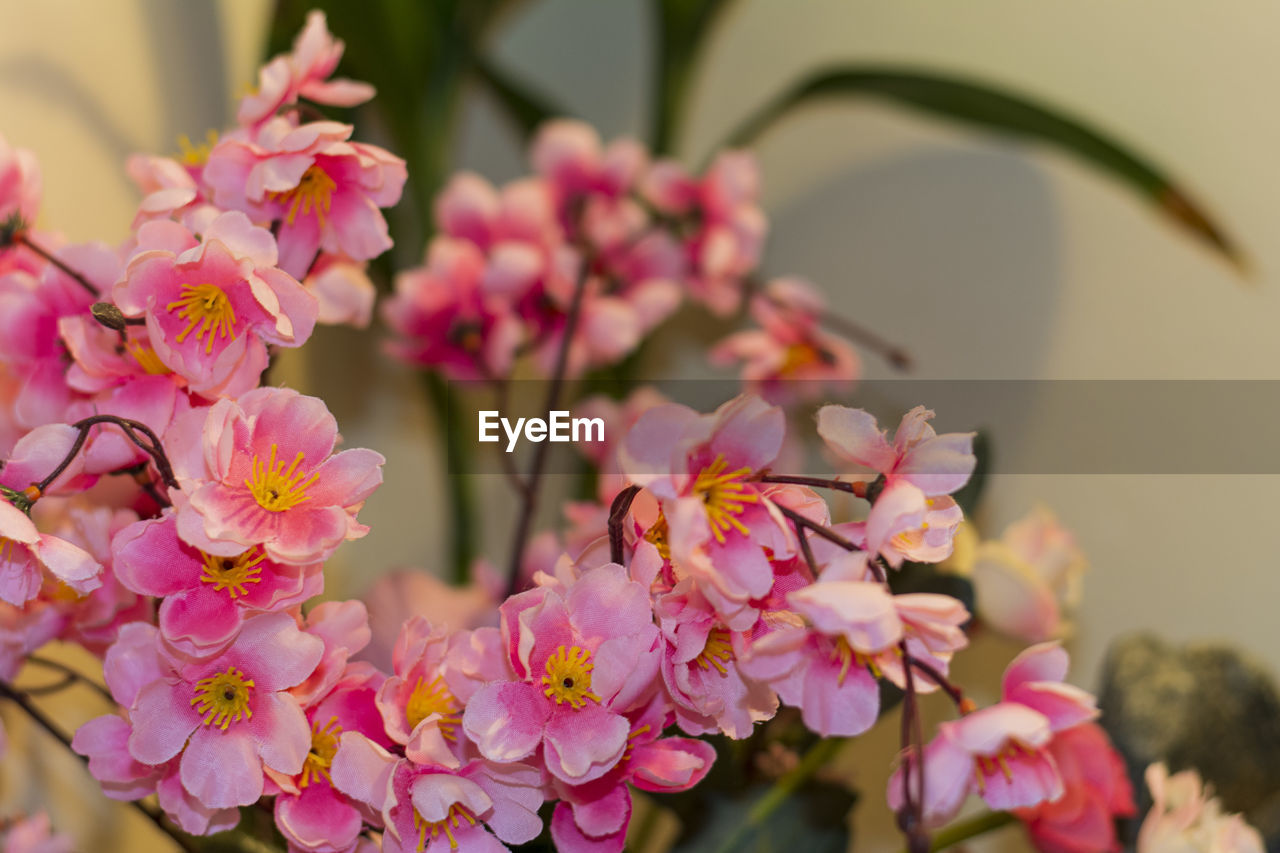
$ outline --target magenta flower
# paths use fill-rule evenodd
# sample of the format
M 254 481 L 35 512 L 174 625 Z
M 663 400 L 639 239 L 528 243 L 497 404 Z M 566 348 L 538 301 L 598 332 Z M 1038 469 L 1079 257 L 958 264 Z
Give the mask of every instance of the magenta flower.
M 551 774 L 569 783 L 583 783 L 602 776 L 623 757 L 630 727 L 623 713 L 648 697 L 656 682 L 657 661 L 652 653 L 658 633 L 645 587 L 628 579 L 623 567 L 612 564 L 586 572 L 563 595 L 544 586 L 512 597 L 501 607 L 503 636 L 516 680 L 490 683 L 472 695 L 463 715 L 463 728 L 485 758 L 500 762 L 521 761 L 542 745 L 544 763 Z
M 256 221 L 276 223 L 281 269 L 298 278 L 305 277 L 320 250 L 361 261 L 377 257 L 393 245 L 380 209 L 398 203 L 407 174 L 403 160 L 376 146 L 349 141 L 353 126 L 325 121 L 296 125 L 283 116 L 267 120 L 252 138 L 229 137 L 213 148 L 202 176 L 212 190 L 213 202 L 223 208 L 245 212 Z
M 977 793 L 994 810 L 1025 808 L 1056 800 L 1064 791 L 1063 780 L 1048 746 L 1056 733 L 1095 719 L 1099 713 L 1090 693 L 1062 682 L 1069 662 L 1066 653 L 1055 642 L 1029 647 L 1016 657 L 1005 670 L 1001 702 L 940 725 L 938 736 L 925 748 L 923 758 L 925 823 L 936 826 L 952 818 L 970 793 Z M 906 766 L 916 767 L 913 758 L 900 766 L 889 781 L 888 800 L 894 811 L 902 808 L 902 777 Z
M 306 679 L 323 655 L 323 642 L 299 631 L 292 617 L 281 613 L 263 613 L 246 619 L 234 643 L 223 653 L 204 662 L 181 664 L 167 660 L 165 676 L 142 687 L 129 713 L 134 728 L 128 742 L 129 752 L 140 763 L 158 765 L 180 756 L 180 778 L 184 788 L 210 809 L 253 804 L 264 792 L 263 766 L 290 777 L 302 772 L 311 744 L 310 727 L 300 706 L 286 691 Z
M 318 104 L 347 107 L 356 106 L 374 97 L 374 88 L 366 83 L 344 79 L 329 79 L 342 57 L 345 46 L 341 40 L 334 39 L 327 29 L 326 15 L 321 11 L 313 10 L 308 14 L 305 26 L 295 39 L 292 52 L 276 56 L 260 69 L 258 88 L 242 99 L 237 112 L 237 121 L 244 126 L 256 125 L 273 115 L 283 107 L 294 104 L 301 97 Z
M 404 759 L 398 759 L 367 738 L 354 731 L 343 735 L 331 770 L 335 788 L 380 813 L 386 829 L 382 839 L 384 853 L 491 853 L 531 841 L 543 827 L 537 813 L 543 799 L 541 771 L 526 764 L 473 759 L 456 769 L 416 764 Z
M 659 793 L 674 793 L 692 788 L 704 778 L 715 760 L 715 749 L 705 741 L 679 737 L 661 737 L 673 720 L 660 696 L 633 717 L 626 751 L 622 760 L 605 776 L 583 785 L 569 785 L 553 779 L 553 786 L 561 801 L 556 807 L 550 826 L 552 838 L 558 850 L 568 853 L 621 853 L 631 815 L 632 799 L 628 786 Z
M 116 575 L 126 587 L 140 594 L 161 599 L 158 622 L 164 641 L 176 652 L 189 657 L 206 657 L 220 651 L 234 639 L 246 617 L 256 612 L 288 609 L 319 593 L 323 586 L 322 565 L 288 566 L 269 561 L 261 547 L 255 546 L 236 556 L 224 557 L 204 553 L 178 539 L 173 511 L 167 510 L 158 518 L 138 522 L 117 534 L 113 543 Z
M 927 422 L 934 414 L 920 405 L 904 415 L 891 445 L 871 414 L 861 410 L 831 405 L 818 411 L 818 432 L 826 444 L 838 457 L 879 473 L 884 480 L 883 488 L 875 499 L 866 522 L 867 549 L 882 554 L 895 568 L 905 560 L 937 563 L 951 554 L 954 532 L 964 515 L 949 495 L 964 486 L 977 463 L 972 450 L 973 433 L 950 433 L 939 436 Z
M 27 222 L 33 222 L 38 212 L 42 190 L 42 179 L 39 165 L 33 153 L 29 150 L 11 147 L 4 137 L 0 134 L 0 222 L 16 214 Z
M 40 812 L 33 815 L 8 822 L 3 837 L 3 853 L 73 853 L 75 846 L 72 840 L 67 835 L 53 833 L 50 819 L 46 813 Z
M 381 482 L 382 455 L 362 448 L 333 453 L 338 436 L 336 422 L 321 400 L 288 389 L 258 388 L 236 400 L 221 400 L 209 409 L 194 411 L 178 421 L 165 437 L 182 491 L 173 493 L 178 534 L 186 542 L 207 553 L 221 557 L 236 557 L 257 546 L 274 562 L 300 566 L 324 561 L 342 541 L 361 537 L 369 530 L 355 520 L 359 508 Z
M 317 312 L 316 300 L 293 278 L 276 267 L 277 249 L 270 231 L 252 225 L 243 213 L 232 211 L 221 214 L 206 226 L 200 241 L 182 225 L 167 221 L 146 222 L 138 230 L 139 245 L 113 292 L 114 301 L 128 317 L 145 317 L 150 346 L 159 362 L 186 379 L 192 390 L 208 396 L 235 395 L 255 386 L 267 362 L 267 345 L 299 346 L 311 335 Z

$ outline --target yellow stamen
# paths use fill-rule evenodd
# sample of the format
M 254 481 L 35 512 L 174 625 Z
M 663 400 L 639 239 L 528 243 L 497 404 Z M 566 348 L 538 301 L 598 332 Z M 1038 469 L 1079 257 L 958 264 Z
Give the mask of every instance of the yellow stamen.
M 252 477 L 244 482 L 261 508 L 274 512 L 286 511 L 309 499 L 305 491 L 319 479 L 320 474 L 297 470 L 305 457 L 300 450 L 287 470 L 283 460 L 276 462 L 278 446 L 272 443 L 268 460 L 264 465 L 255 454 L 252 464 Z
M 285 221 L 289 226 L 294 224 L 299 212 L 304 216 L 310 215 L 314 209 L 320 229 L 325 227 L 325 218 L 331 207 L 331 197 L 337 183 L 317 165 L 312 165 L 303 174 L 297 186 L 289 190 L 268 192 L 267 195 L 271 200 L 290 205 Z
M 418 841 L 416 849 L 421 853 L 425 849 L 429 833 L 431 842 L 435 840 L 442 830 L 449 841 L 451 849 L 456 850 L 459 846 L 452 830 L 459 828 L 464 821 L 470 826 L 476 826 L 476 820 L 469 810 L 457 803 L 453 803 L 450 807 L 448 814 L 443 820 L 435 822 L 428 822 L 415 810 L 413 816 L 414 825 L 419 834 Z
M 177 310 L 179 318 L 188 322 L 187 327 L 175 337 L 175 342 L 181 344 L 191 332 L 199 326 L 195 336 L 197 340 L 205 339 L 207 355 L 212 352 L 215 336 L 233 341 L 236 337 L 234 328 L 236 321 L 234 309 L 225 292 L 214 284 L 184 284 L 181 289 L 182 297 L 165 305 L 168 312 Z
M 253 549 L 233 558 L 218 557 L 201 552 L 203 560 L 201 582 L 213 584 L 215 591 L 227 590 L 230 597 L 234 599 L 247 593 L 247 585 L 261 582 L 261 564 L 265 558 L 265 552 Z
M 834 360 L 832 355 L 809 342 L 801 342 L 789 345 L 785 351 L 782 363 L 778 369 L 778 374 L 785 377 L 793 374 L 806 367 L 822 364 L 831 364 Z
M 196 692 L 190 703 L 203 716 L 202 725 L 215 725 L 225 732 L 231 723 L 252 718 L 249 700 L 254 683 L 253 679 L 244 679 L 245 674 L 232 665 L 224 672 L 202 679 L 195 684 Z
M 411 730 L 428 717 L 434 714 L 440 715 L 438 726 L 443 737 L 451 741 L 456 741 L 456 730 L 461 721 L 460 710 L 442 677 L 438 675 L 433 681 L 425 685 L 422 678 L 418 679 L 406 705 L 406 719 Z
M 656 522 L 644 533 L 644 539 L 655 546 L 661 557 L 665 560 L 670 560 L 671 554 L 668 539 L 668 526 L 664 515 L 660 512 Z
M 722 675 L 727 675 L 725 664 L 734 659 L 729 632 L 721 628 L 716 628 L 709 632 L 704 648 L 695 661 L 703 670 L 708 670 L 713 667 Z
M 725 532 L 734 529 L 744 535 L 749 535 L 749 528 L 736 517 L 744 513 L 746 503 L 757 503 L 760 497 L 753 492 L 746 492 L 742 480 L 752 473 L 750 467 L 743 467 L 731 472 L 726 472 L 727 464 L 724 454 L 719 454 L 712 463 L 699 472 L 693 485 L 693 492 L 702 497 L 711 531 L 718 543 L 725 544 Z
M 882 678 L 882 672 L 873 656 L 852 649 L 845 637 L 836 637 L 831 654 L 831 659 L 840 661 L 840 669 L 837 679 L 838 686 L 842 686 L 849 670 L 853 664 L 866 667 L 876 679 Z
M 172 372 L 159 358 L 153 348 L 137 341 L 131 340 L 125 343 L 125 349 L 144 370 L 148 375 L 166 375 Z
M 331 782 L 330 769 L 339 746 L 338 737 L 342 731 L 337 716 L 332 716 L 322 729 L 318 720 L 312 723 L 311 749 L 306 758 L 298 784 L 300 788 L 305 788 L 314 780 L 324 779 Z
M 555 700 L 558 705 L 568 702 L 574 710 L 581 709 L 589 699 L 596 702 L 602 701 L 599 696 L 590 692 L 591 684 L 591 673 L 595 666 L 590 662 L 591 652 L 576 645 L 569 649 L 560 644 L 555 653 L 547 659 L 542 684 L 547 685 L 543 694 Z
M 189 167 L 199 167 L 206 164 L 212 148 L 217 144 L 219 136 L 217 130 L 211 129 L 206 132 L 206 141 L 194 146 L 187 134 L 180 134 L 177 139 L 180 151 L 180 159 L 183 164 Z

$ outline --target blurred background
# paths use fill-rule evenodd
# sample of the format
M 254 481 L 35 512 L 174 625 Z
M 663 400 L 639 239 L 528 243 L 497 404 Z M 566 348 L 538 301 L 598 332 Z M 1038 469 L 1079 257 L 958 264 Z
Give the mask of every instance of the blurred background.
M 915 357 L 914 377 L 933 379 L 1280 379 L 1280 246 L 1271 237 L 1280 185 L 1280 110 L 1271 108 L 1280 68 L 1280 5 L 1254 0 L 1207 5 L 1196 0 L 1080 0 L 1064 3 L 831 0 L 738 0 L 718 25 L 691 85 L 686 124 L 674 152 L 693 165 L 757 106 L 821 64 L 852 61 L 903 64 L 987 80 L 1083 118 L 1151 157 L 1195 196 L 1244 250 L 1246 268 L 1233 267 L 1114 181 L 1051 149 L 991 136 L 871 100 L 816 103 L 797 112 L 757 141 L 771 230 L 763 273 L 804 275 L 825 290 L 835 310 L 905 345 Z M 46 188 L 41 224 L 76 240 L 125 238 L 139 197 L 122 170 L 128 152 L 176 152 L 178 136 L 225 125 L 265 54 L 273 7 L 267 0 L 174 3 L 167 0 L 0 0 L 0 133 L 40 157 Z M 1280 543 L 1274 523 L 1278 476 L 999 475 L 989 484 L 981 520 L 990 536 L 1040 502 L 1053 508 L 1092 560 L 1072 644 L 1074 682 L 1096 689 L 1104 651 L 1115 637 L 1145 628 L 1171 640 L 1225 639 L 1280 671 L 1276 621 Z M 276 377 L 330 402 L 349 445 L 374 447 L 389 458 L 385 484 L 361 515 L 374 533 L 341 550 L 328 577 L 332 597 L 358 596 L 382 571 L 408 565 L 444 573 L 448 525 L 436 428 L 415 375 L 378 355 L 379 332 L 326 329 Z M 495 62 L 596 126 L 606 139 L 647 129 L 652 20 L 645 0 L 531 0 L 500 20 L 488 45 Z M 6 716 L 13 749 L 28 760 L 4 762 L 3 812 L 43 806 L 84 844 L 119 838 L 119 849 L 163 844 L 136 816 L 104 801 L 90 778 Z M 449 159 L 500 182 L 525 172 L 521 139 L 482 92 L 467 89 Z M 848 770 L 866 795 L 856 814 L 860 850 L 898 849 L 880 793 L 897 738 L 871 734 L 847 756 Z M 981 637 L 976 651 L 957 658 L 958 681 L 991 684 L 1017 647 Z M 512 507 L 496 478 L 483 478 L 486 540 L 507 543 Z M 662 371 L 706 375 L 680 347 L 677 327 Z M 1256 423 L 1257 444 L 1270 445 L 1275 421 Z M 51 802 L 41 785 L 54 776 L 66 790 Z M 888 377 L 890 370 L 868 354 L 867 376 Z M 1024 427 L 1034 431 L 1039 414 L 1029 405 Z M 1140 426 L 1159 442 L 1161 422 Z M 1019 850 L 1017 829 L 1003 843 Z

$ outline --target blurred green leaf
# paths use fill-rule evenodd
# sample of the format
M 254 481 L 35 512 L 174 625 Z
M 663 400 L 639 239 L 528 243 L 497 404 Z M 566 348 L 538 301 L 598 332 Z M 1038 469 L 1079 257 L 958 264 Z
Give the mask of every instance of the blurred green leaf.
M 669 154 L 682 118 L 697 58 L 707 41 L 714 21 L 731 5 L 732 0 L 653 0 L 652 6 L 656 15 L 656 77 L 652 93 L 653 148 L 657 154 Z
M 707 798 L 705 819 L 696 832 L 683 838 L 672 848 L 674 853 L 721 853 L 727 840 L 738 836 L 731 849 L 743 853 L 777 853 L 795 851 L 807 853 L 843 853 L 849 848 L 850 838 L 846 817 L 857 801 L 857 796 L 842 785 L 816 780 L 807 783 L 783 804 L 771 812 L 767 818 L 742 831 L 750 823 L 752 810 L 768 793 L 768 786 L 759 785 L 733 796 L 719 791 Z
M 1085 122 L 998 86 L 915 69 L 866 66 L 845 66 L 818 71 L 779 96 L 742 124 L 726 141 L 727 146 L 746 146 L 800 104 L 827 97 L 869 97 L 887 100 L 984 129 L 1046 143 L 1073 154 L 1124 183 L 1241 269 L 1246 266 L 1242 254 L 1224 232 L 1189 195 L 1143 156 Z

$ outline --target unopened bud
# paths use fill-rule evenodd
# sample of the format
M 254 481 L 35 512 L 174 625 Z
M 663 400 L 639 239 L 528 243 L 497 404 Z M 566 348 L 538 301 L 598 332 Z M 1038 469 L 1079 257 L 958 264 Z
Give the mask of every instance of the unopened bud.
M 0 222 L 0 250 L 8 248 L 17 242 L 19 234 L 26 228 L 26 223 L 17 212 Z
M 126 319 L 118 307 L 108 302 L 97 302 L 91 306 L 91 315 L 102 325 L 117 332 L 124 332 L 126 325 Z

